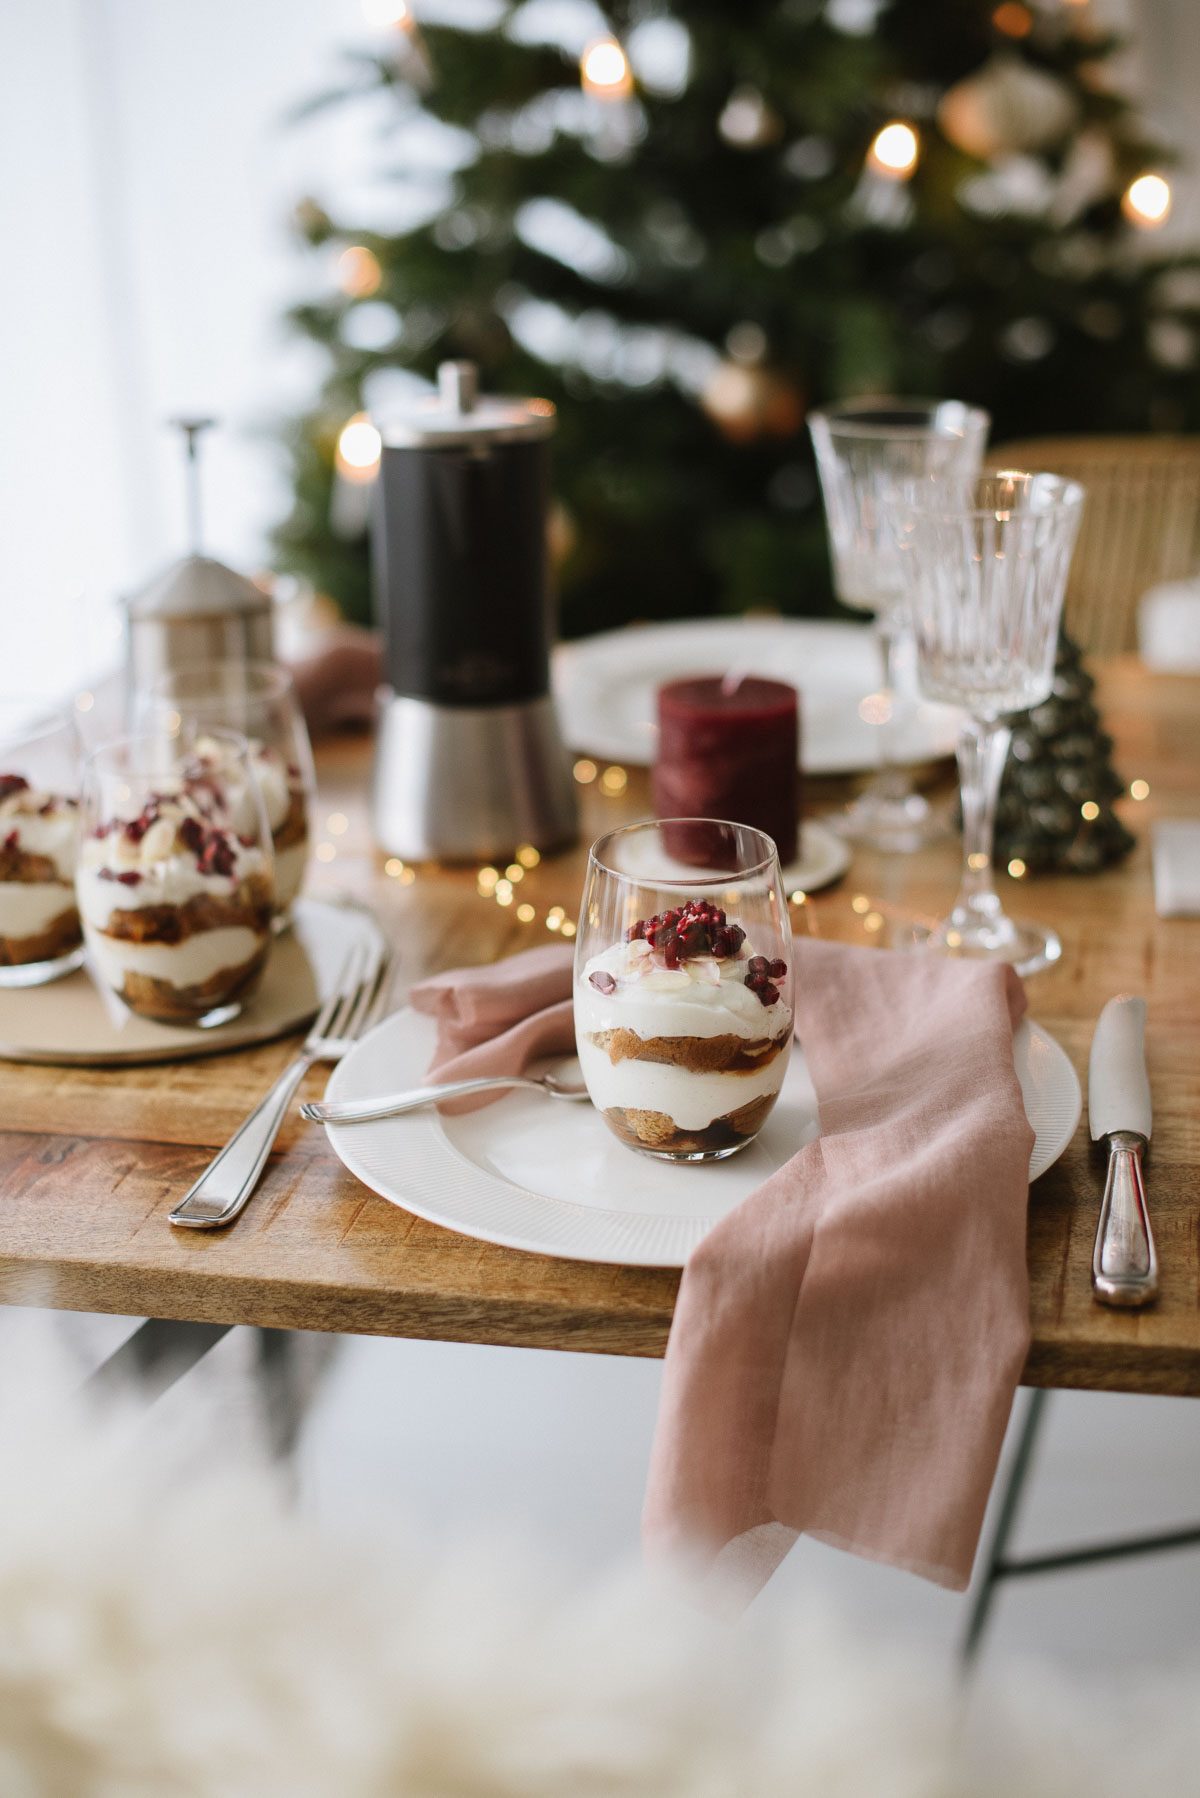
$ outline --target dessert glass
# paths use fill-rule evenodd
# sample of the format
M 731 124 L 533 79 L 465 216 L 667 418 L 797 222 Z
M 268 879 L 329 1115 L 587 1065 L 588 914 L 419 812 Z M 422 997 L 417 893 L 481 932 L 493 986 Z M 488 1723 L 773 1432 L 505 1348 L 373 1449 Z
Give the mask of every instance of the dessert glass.
M 78 800 L 79 746 L 74 726 L 65 714 L 37 715 L 28 701 L 0 700 L 0 987 L 41 985 L 78 968 L 84 956 L 74 885 L 79 826 Z
M 247 740 L 231 732 L 213 730 L 214 760 L 193 758 L 161 734 L 122 739 L 97 749 L 84 764 L 81 837 L 76 883 L 85 940 L 96 974 L 132 1011 L 164 1023 L 214 1026 L 235 1017 L 262 975 L 272 938 L 274 883 L 271 838 Z
M 136 697 L 139 728 L 176 738 L 181 747 L 198 758 L 213 761 L 218 750 L 212 732 L 223 729 L 238 732 L 249 743 L 250 761 L 262 797 L 274 849 L 276 899 L 279 917 L 285 919 L 302 883 L 308 855 L 311 810 L 315 799 L 315 777 L 310 740 L 290 673 L 271 661 L 204 661 L 164 673 Z
M 792 937 L 776 846 L 770 837 L 750 827 L 721 820 L 675 819 L 631 825 L 600 838 L 591 849 L 578 929 L 574 981 L 574 1006 L 578 1055 L 591 1099 L 619 1140 L 642 1153 L 673 1161 L 700 1162 L 726 1158 L 753 1141 L 773 1106 L 784 1078 L 793 1031 Z

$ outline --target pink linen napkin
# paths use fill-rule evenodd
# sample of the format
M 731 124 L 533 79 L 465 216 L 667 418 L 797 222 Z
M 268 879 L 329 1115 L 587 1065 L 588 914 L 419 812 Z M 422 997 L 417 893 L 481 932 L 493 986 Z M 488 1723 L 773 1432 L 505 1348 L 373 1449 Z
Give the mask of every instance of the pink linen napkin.
M 1013 1397 L 1030 1340 L 1025 1234 L 1031 1133 L 1013 1066 L 1012 1034 L 1025 1008 L 1022 984 L 1008 969 L 806 940 L 796 944 L 796 1023 L 818 1096 L 822 1135 L 799 1152 L 699 1244 L 685 1271 L 672 1325 L 644 1522 L 647 1551 L 687 1553 L 753 1595 L 801 1532 L 958 1589 L 966 1586 Z
M 430 977 L 412 988 L 408 1000 L 415 1009 L 438 1020 L 437 1044 L 429 1071 L 449 1081 L 483 1075 L 520 1072 L 539 1057 L 573 1053 L 575 1042 L 571 993 L 573 952 L 566 944 L 548 944 L 483 967 L 453 970 Z M 438 1108 L 453 1115 L 477 1108 L 505 1095 L 499 1091 L 446 1102 Z
M 803 1148 L 700 1243 L 685 1269 L 670 1336 L 645 1515 L 647 1552 L 684 1554 L 752 1596 L 801 1531 L 956 1588 L 966 1586 L 1012 1400 L 1029 1342 L 1025 1223 L 1031 1136 L 1013 1066 L 1012 1033 L 1024 1010 L 1023 988 L 1010 970 L 803 939 L 795 942 L 796 1022 L 818 1097 L 823 1135 Z M 553 944 L 487 967 L 439 975 L 413 989 L 413 1004 L 439 1021 L 432 1069 L 449 1078 L 519 1068 L 572 1045 L 571 950 Z M 704 1170 L 681 1169 L 680 1179 L 703 1185 Z

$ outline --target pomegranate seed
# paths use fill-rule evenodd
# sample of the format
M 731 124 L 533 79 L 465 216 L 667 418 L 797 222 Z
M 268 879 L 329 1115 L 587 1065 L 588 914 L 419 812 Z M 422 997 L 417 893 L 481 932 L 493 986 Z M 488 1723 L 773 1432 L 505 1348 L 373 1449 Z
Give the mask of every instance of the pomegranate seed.
M 603 994 L 608 995 L 616 990 L 617 983 L 612 974 L 604 970 L 598 970 L 589 976 L 590 983 Z
M 7 774 L 0 774 L 0 802 L 16 792 L 28 790 L 29 786 L 28 780 L 17 774 L 11 773 Z
M 770 962 L 768 971 L 773 980 L 780 980 L 787 976 L 787 964 L 782 960 L 777 959 Z

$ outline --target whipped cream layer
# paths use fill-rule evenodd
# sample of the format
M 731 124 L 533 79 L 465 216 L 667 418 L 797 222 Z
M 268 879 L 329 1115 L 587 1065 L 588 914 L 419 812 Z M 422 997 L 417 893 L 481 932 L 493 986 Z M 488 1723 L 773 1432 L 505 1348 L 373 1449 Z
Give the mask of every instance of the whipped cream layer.
M 289 815 L 294 795 L 304 793 L 302 780 L 292 778 L 287 764 L 279 752 L 256 738 L 247 738 L 251 772 L 262 799 L 268 824 L 273 834 L 279 830 Z M 196 740 L 189 761 L 220 778 L 230 796 L 233 821 L 236 828 L 246 834 L 255 834 L 258 825 L 255 809 L 244 788 L 238 789 L 243 766 L 237 755 L 219 739 L 202 735 Z
M 47 858 L 52 861 L 64 885 L 73 882 L 79 835 L 78 811 L 74 804 L 61 796 L 33 789 L 24 789 L 0 801 L 0 843 L 14 837 L 13 847 L 23 853 Z
M 71 886 L 63 883 L 12 882 L 0 882 L 0 936 L 15 941 L 39 935 L 64 915 L 74 915 L 76 910 L 75 894 Z
M 250 875 L 270 878 L 270 860 L 257 845 L 245 845 L 229 832 L 219 833 L 228 853 L 221 864 L 227 871 L 205 866 L 198 853 L 180 839 L 181 826 L 196 815 L 186 795 L 160 798 L 159 816 L 137 835 L 118 821 L 102 837 L 90 836 L 84 841 L 78 860 L 76 888 L 81 916 L 96 929 L 104 929 L 112 913 L 165 905 L 182 906 L 197 895 L 231 898 Z
M 747 1040 L 778 1037 L 790 1028 L 792 1011 L 782 998 L 767 1007 L 745 983 L 748 962 L 757 951 L 746 941 L 735 954 L 719 960 L 707 955 L 689 958 L 674 971 L 657 965 L 649 945 L 644 940 L 619 941 L 589 960 L 575 986 L 575 1017 L 578 1036 L 625 1028 L 644 1039 L 660 1037 L 714 1037 L 734 1034 Z M 594 973 L 606 974 L 616 982 L 613 992 L 601 992 L 590 980 Z
M 669 1116 L 680 1130 L 699 1131 L 754 1100 L 778 1093 L 782 1085 L 789 1053 L 787 1047 L 762 1068 L 742 1073 L 698 1073 L 676 1066 L 632 1059 L 613 1065 L 607 1053 L 580 1035 L 577 1046 L 582 1072 L 593 1104 L 602 1111 L 614 1108 L 654 1111 Z
M 154 942 L 139 943 L 94 932 L 87 932 L 88 951 L 104 983 L 120 994 L 126 973 L 147 975 L 180 990 L 203 984 L 220 972 L 236 973 L 262 950 L 265 937 L 248 927 L 229 926 L 196 933 L 177 945 Z

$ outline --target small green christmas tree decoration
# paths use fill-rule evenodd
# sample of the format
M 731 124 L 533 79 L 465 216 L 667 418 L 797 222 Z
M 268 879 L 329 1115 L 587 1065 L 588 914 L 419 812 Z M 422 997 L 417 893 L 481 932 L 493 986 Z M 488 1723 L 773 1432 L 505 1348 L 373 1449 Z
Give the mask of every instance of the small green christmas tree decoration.
M 1118 40 L 1087 0 L 614 0 L 604 5 L 497 0 L 484 25 L 453 22 L 435 0 L 397 0 L 370 15 L 394 19 L 310 107 L 357 106 L 379 128 L 378 178 L 354 210 L 324 192 L 297 205 L 294 225 L 311 250 L 314 294 L 289 320 L 325 360 L 320 392 L 285 431 L 295 505 L 275 537 L 278 560 L 361 619 L 370 606 L 361 467 L 337 453 L 348 420 L 454 357 L 477 361 L 485 390 L 543 395 L 557 404 L 555 549 L 566 635 L 648 618 L 768 607 L 815 616 L 832 609 L 823 515 L 805 423 L 810 408 L 859 393 L 951 395 L 991 411 L 994 441 L 1054 432 L 1200 429 L 1196 256 L 1155 249 L 1153 231 L 1169 209 L 1170 146 L 1157 140 L 1122 91 Z
M 1029 874 L 1048 872 L 1093 873 L 1124 859 L 1136 841 L 1113 810 L 1113 802 L 1126 791 L 1111 762 L 1113 740 L 1104 732 L 1093 697 L 1095 681 L 1085 667 L 1081 651 L 1065 631 L 1060 632 L 1052 693 L 1043 704 L 1014 717 L 1011 747 L 1002 782 L 996 819 L 995 850 L 997 864 L 1021 862 Z

